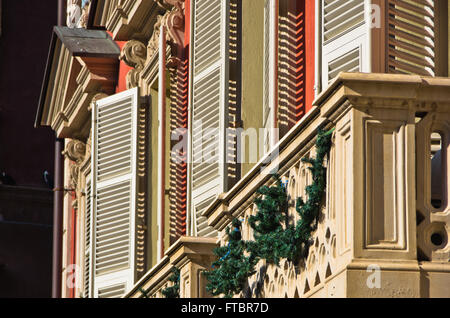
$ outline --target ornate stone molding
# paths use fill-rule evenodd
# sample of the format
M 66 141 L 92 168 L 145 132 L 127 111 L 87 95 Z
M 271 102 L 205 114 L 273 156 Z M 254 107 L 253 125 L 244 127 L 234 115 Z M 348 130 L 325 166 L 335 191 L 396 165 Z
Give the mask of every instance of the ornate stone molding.
M 68 159 L 72 161 L 73 163 L 70 168 L 70 185 L 73 189 L 77 189 L 79 183 L 80 167 L 83 162 L 84 162 L 86 153 L 86 144 L 79 140 L 71 139 L 66 145 L 63 155 Z
M 144 67 L 146 61 L 147 55 L 146 51 L 147 51 L 145 44 L 140 41 L 136 40 L 129 40 L 125 45 L 122 50 L 120 57 L 120 60 L 122 60 L 129 66 L 134 68 L 128 72 L 126 81 L 127 85 L 127 90 L 138 86 L 140 75 L 140 73 Z
M 159 42 L 161 27 L 165 27 L 167 31 L 166 39 L 171 49 L 171 56 L 168 61 L 168 66 L 172 68 L 177 66 L 183 53 L 184 43 L 185 21 L 185 12 L 184 1 L 174 0 L 154 0 L 160 7 L 167 10 L 165 14 L 156 16 L 156 22 L 153 28 L 153 33 L 148 42 L 147 47 L 140 41 L 134 39 L 127 42 L 122 51 L 120 58 L 128 65 L 134 68 L 127 75 L 127 88 L 129 89 L 137 86 L 139 81 L 140 75 L 146 64 L 159 50 Z
M 173 5 L 173 9 L 165 15 L 165 19 L 164 23 L 167 28 L 169 40 L 175 45 L 179 47 L 184 47 L 185 19 L 185 14 L 184 1 L 179 1 L 171 0 L 173 1 L 165 0 L 172 5 Z
M 152 36 L 149 41 L 147 47 L 147 60 L 150 60 L 153 56 L 158 50 L 159 44 L 160 30 L 163 20 L 163 16 L 159 15 L 158 17 L 157 15 L 157 22 L 155 23 L 154 30 Z

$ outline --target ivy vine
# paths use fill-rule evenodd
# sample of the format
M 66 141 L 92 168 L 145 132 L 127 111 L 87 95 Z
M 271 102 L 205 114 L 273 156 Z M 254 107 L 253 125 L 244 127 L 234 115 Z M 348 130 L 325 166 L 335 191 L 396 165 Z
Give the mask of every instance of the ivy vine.
M 295 263 L 307 257 L 309 248 L 311 244 L 312 234 L 317 228 L 319 222 L 320 212 L 326 188 L 326 169 L 323 165 L 325 159 L 331 148 L 333 130 L 327 132 L 319 129 L 316 141 L 316 158 L 303 158 L 302 161 L 309 164 L 308 168 L 312 174 L 313 183 L 306 187 L 307 200 L 301 197 L 297 198 L 296 205 L 296 211 L 300 217 L 299 221 L 295 224 L 290 224 L 288 216 L 288 199 L 287 192 L 279 177 L 275 175 L 276 185 L 271 187 L 264 186 L 257 191 L 261 196 L 254 201 L 257 207 L 257 215 L 249 217 L 249 223 L 254 232 L 255 241 L 243 241 L 241 234 L 241 221 L 234 219 L 232 223 L 234 230 L 227 228 L 226 233 L 229 240 L 228 246 L 216 248 L 214 252 L 218 259 L 213 265 L 213 269 L 205 274 L 208 280 L 207 290 L 215 296 L 222 295 L 230 297 L 241 292 L 245 287 L 249 278 L 255 273 L 255 266 L 259 261 L 264 259 L 267 263 L 278 265 L 283 258 Z

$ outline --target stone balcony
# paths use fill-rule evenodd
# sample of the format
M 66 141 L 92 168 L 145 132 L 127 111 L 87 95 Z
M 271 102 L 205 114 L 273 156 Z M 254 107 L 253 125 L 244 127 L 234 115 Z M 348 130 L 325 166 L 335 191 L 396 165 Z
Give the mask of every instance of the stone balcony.
M 172 269 L 177 268 L 180 272 L 180 298 L 204 298 L 208 297 L 206 290 L 206 282 L 205 278 L 202 274 L 203 271 L 210 269 L 211 264 L 214 260 L 213 248 L 217 247 L 217 239 L 206 238 L 182 237 L 166 251 L 165 256 L 160 262 L 145 275 L 124 298 L 163 298 L 162 290 L 175 284 L 168 279 L 172 276 Z
M 302 265 L 282 261 L 279 267 L 259 263 L 257 273 L 249 280 L 250 292 L 254 292 L 256 284 L 260 287 L 261 297 L 450 297 L 449 195 L 450 79 L 403 75 L 343 73 L 316 99 L 313 109 L 280 141 L 276 150 L 264 158 L 227 193 L 221 194 L 205 212 L 209 225 L 219 231 L 220 245 L 226 244 L 225 231 L 235 217 L 243 220 L 243 240 L 250 240 L 254 236 L 248 222 L 249 216 L 256 213 L 254 201 L 257 189 L 273 182 L 270 174 L 275 169 L 285 182 L 290 202 L 305 194 L 305 187 L 312 183 L 307 164 L 300 159 L 314 155 L 317 129 L 334 130 L 331 150 L 324 164 L 327 168 L 327 189 L 319 224 L 307 257 Z M 214 258 L 211 253 L 213 241 L 206 243 L 205 238 L 186 238 L 171 247 L 160 264 L 150 271 L 138 285 L 150 290 L 150 295 L 157 296 L 171 266 L 178 262 L 171 255 L 183 255 L 187 265 L 196 254 L 181 252 L 190 249 L 183 245 L 207 244 L 209 249 L 198 268 L 211 268 L 207 261 Z M 186 279 L 181 278 L 181 297 L 205 296 L 204 283 L 195 286 L 195 273 L 190 272 Z M 293 206 L 289 212 L 294 221 L 299 218 Z M 136 287 L 128 296 L 139 297 Z M 441 137 L 436 148 L 436 133 Z

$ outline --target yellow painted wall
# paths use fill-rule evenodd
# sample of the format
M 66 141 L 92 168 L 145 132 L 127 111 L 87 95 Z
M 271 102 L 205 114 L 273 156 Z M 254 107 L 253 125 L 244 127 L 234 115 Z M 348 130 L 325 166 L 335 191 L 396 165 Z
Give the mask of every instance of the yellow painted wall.
M 157 241 L 158 237 L 157 218 L 157 188 L 156 186 L 158 178 L 158 151 L 157 153 L 158 145 L 158 140 L 157 136 L 158 130 L 158 92 L 153 86 L 150 90 L 150 101 L 149 112 L 150 116 L 149 121 L 150 125 L 149 130 L 149 139 L 150 141 L 148 153 L 148 195 L 147 199 L 148 201 L 147 226 L 148 230 L 147 235 L 148 240 L 147 243 L 147 259 L 149 262 L 147 265 L 147 269 L 152 268 L 157 262 Z
M 157 206 L 158 186 L 157 188 L 158 180 L 158 82 L 156 81 L 150 89 L 150 101 L 149 112 L 150 116 L 149 121 L 150 125 L 149 130 L 149 137 L 150 141 L 148 155 L 148 203 L 147 226 L 149 230 L 147 245 L 147 255 L 152 255 L 147 259 L 152 261 L 146 266 L 149 269 L 156 265 L 158 256 L 157 253 L 158 248 L 157 244 L 158 236 L 158 211 Z M 166 116 L 166 162 L 165 166 L 166 176 L 165 181 L 167 190 L 169 187 L 170 177 L 169 173 L 170 165 L 170 101 L 168 97 L 166 103 L 167 107 Z M 170 231 L 169 196 L 166 194 L 165 207 L 165 225 L 164 242 L 165 250 L 170 247 Z M 169 87 L 169 82 L 166 86 Z M 168 91 L 166 96 L 169 96 Z
M 243 129 L 253 128 L 257 129 L 259 139 L 259 129 L 263 127 L 263 73 L 264 29 L 264 0 L 253 0 L 249 1 L 242 1 L 242 89 L 241 110 L 243 125 Z M 249 155 L 247 146 L 246 159 L 241 166 L 242 171 L 241 175 L 243 176 L 256 164 L 248 162 Z M 258 146 L 259 160 L 262 151 Z

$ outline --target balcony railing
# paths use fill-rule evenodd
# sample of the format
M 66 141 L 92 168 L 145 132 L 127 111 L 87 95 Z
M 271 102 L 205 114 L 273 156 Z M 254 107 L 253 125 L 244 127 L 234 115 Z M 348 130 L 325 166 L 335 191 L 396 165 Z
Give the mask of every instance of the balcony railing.
M 206 290 L 206 280 L 202 273 L 206 270 L 210 269 L 211 264 L 214 259 L 213 250 L 217 246 L 215 238 L 204 238 L 182 237 L 168 249 L 165 255 L 157 265 L 147 273 L 125 297 L 128 298 L 164 298 L 163 290 L 175 284 L 169 280 L 173 274 L 172 269 L 175 268 L 180 271 L 179 286 L 180 284 L 179 294 L 181 298 L 204 298 L 208 297 Z

